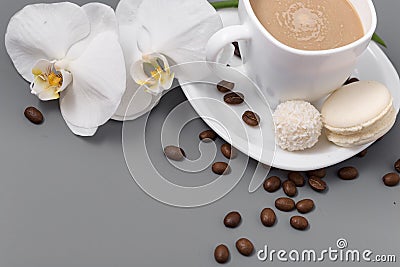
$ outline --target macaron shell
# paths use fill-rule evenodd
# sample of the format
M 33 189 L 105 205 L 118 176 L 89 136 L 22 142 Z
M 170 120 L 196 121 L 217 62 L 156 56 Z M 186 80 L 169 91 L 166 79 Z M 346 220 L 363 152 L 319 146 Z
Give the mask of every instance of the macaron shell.
M 322 108 L 321 112 L 325 127 L 331 131 L 341 133 L 349 132 L 350 133 L 358 131 L 373 124 L 387 114 L 392 107 L 392 98 L 387 88 L 381 83 L 374 81 L 360 81 L 342 87 L 335 91 L 325 102 Z
M 332 132 L 326 129 L 326 135 L 329 141 L 334 143 L 339 146 L 346 147 L 350 147 L 357 146 L 369 143 L 374 141 L 386 134 L 393 126 L 396 120 L 396 110 L 392 107 L 388 113 L 380 120 L 376 122 L 370 126 L 357 133 L 350 135 L 344 135 Z

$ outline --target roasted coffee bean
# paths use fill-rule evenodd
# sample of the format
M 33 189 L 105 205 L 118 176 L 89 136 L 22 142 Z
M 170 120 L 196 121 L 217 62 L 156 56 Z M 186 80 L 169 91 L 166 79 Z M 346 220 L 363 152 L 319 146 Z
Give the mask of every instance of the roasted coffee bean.
M 228 164 L 224 162 L 215 162 L 212 166 L 212 171 L 216 174 L 221 175 L 230 173 L 229 172 L 230 168 Z
M 237 155 L 236 151 L 230 144 L 226 143 L 221 146 L 221 152 L 226 158 L 231 159 L 235 158 Z
M 358 171 L 355 167 L 347 166 L 349 167 L 344 167 L 340 169 L 339 170 L 337 174 L 338 174 L 339 178 L 343 179 L 344 180 L 352 180 L 358 177 Z
M 314 176 L 311 176 L 308 181 L 309 184 L 311 188 L 318 192 L 322 192 L 322 191 L 326 190 L 327 187 L 326 182 L 319 178 Z
M 243 121 L 250 126 L 254 127 L 259 125 L 260 119 L 260 117 L 254 112 L 250 111 L 246 111 L 242 116 Z
M 236 243 L 236 247 L 240 254 L 241 254 L 245 256 L 249 256 L 253 253 L 254 249 L 254 244 L 253 246 L 252 242 L 245 238 L 240 238 Z
M 217 134 L 212 130 L 206 130 L 202 132 L 199 135 L 199 139 L 203 141 L 204 142 L 208 142 L 215 141 L 217 137 Z
M 362 158 L 365 157 L 368 151 L 368 149 L 364 149 L 364 150 L 357 154 L 357 158 L 358 157 Z
M 219 82 L 217 85 L 217 89 L 222 93 L 226 93 L 230 91 L 234 88 L 235 84 L 231 82 L 223 80 L 224 81 Z
M 290 223 L 292 227 L 298 230 L 303 230 L 307 229 L 309 224 L 307 219 L 301 216 L 294 216 L 290 218 Z
M 283 211 L 287 212 L 291 211 L 295 209 L 295 203 L 293 199 L 285 197 L 282 197 L 275 200 L 275 207 L 280 210 Z
M 234 211 L 227 214 L 224 219 L 224 225 L 229 228 L 235 228 L 240 225 L 241 220 L 241 216 L 239 212 Z
M 267 178 L 264 183 L 263 186 L 266 191 L 271 193 L 277 191 L 281 186 L 281 181 L 279 177 L 275 176 L 270 176 L 272 177 Z
M 352 77 L 353 78 L 349 77 L 344 84 L 345 85 L 351 84 L 352 83 L 357 82 L 360 80 L 358 78 Z
M 391 187 L 398 185 L 400 181 L 400 176 L 396 173 L 389 173 L 384 176 L 383 177 L 382 179 L 385 185 Z
M 260 219 L 263 225 L 267 227 L 270 227 L 274 225 L 276 221 L 276 215 L 274 211 L 270 208 L 266 208 L 262 210 L 260 215 Z
M 283 190 L 287 196 L 292 197 L 294 197 L 297 193 L 297 189 L 295 184 L 291 180 L 287 180 L 283 182 L 282 186 Z
M 244 102 L 244 95 L 242 93 L 236 92 L 232 92 L 227 94 L 224 96 L 224 102 L 228 104 L 235 105 L 240 104 Z
M 326 170 L 327 169 L 324 168 L 320 169 L 309 171 L 306 172 L 307 177 L 316 176 L 314 177 L 323 178 L 326 176 Z
M 164 153 L 166 157 L 172 160 L 176 161 L 180 161 L 184 159 L 185 158 L 185 154 L 184 150 L 176 146 L 172 146 L 172 145 L 164 148 Z
M 310 199 L 304 199 L 297 202 L 296 207 L 296 208 L 299 212 L 304 214 L 309 212 L 313 210 L 314 208 L 314 201 Z
M 238 42 L 234 42 L 231 44 L 233 44 L 235 49 L 234 51 L 234 55 L 240 58 L 241 58 L 241 55 L 239 47 Z
M 400 159 L 396 161 L 394 165 L 395 170 L 400 173 Z
M 221 244 L 216 247 L 214 251 L 214 257 L 217 262 L 222 264 L 227 262 L 229 260 L 230 254 L 229 250 L 226 245 Z
M 294 183 L 297 187 L 301 187 L 305 185 L 305 178 L 298 172 L 289 172 L 288 177 L 288 179 Z
M 33 107 L 29 107 L 25 109 L 24 114 L 27 119 L 31 122 L 35 124 L 39 124 L 43 123 L 44 119 L 43 115 L 37 108 Z

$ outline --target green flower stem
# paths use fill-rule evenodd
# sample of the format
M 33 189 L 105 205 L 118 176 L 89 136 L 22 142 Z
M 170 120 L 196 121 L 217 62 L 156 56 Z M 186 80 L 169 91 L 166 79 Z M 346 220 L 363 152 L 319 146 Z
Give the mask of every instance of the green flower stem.
M 239 0 L 230 0 L 228 1 L 224 1 L 214 2 L 210 4 L 216 9 L 231 8 L 237 8 Z M 386 48 L 387 47 L 386 44 L 383 39 L 379 37 L 375 32 L 372 37 L 372 40 Z
M 210 4 L 216 9 L 231 8 L 239 7 L 238 6 L 238 4 L 239 0 L 230 0 L 228 1 L 224 1 L 214 2 Z

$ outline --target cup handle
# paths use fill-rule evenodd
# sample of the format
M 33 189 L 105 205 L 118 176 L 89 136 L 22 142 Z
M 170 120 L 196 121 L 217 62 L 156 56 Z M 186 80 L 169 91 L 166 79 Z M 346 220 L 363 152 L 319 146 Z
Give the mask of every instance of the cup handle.
M 251 38 L 250 31 L 246 26 L 242 25 L 233 25 L 235 26 L 230 26 L 222 29 L 217 32 L 211 37 L 206 46 L 206 58 L 208 62 L 215 62 L 219 63 L 218 61 L 218 57 L 223 48 L 235 41 L 240 40 L 247 40 Z

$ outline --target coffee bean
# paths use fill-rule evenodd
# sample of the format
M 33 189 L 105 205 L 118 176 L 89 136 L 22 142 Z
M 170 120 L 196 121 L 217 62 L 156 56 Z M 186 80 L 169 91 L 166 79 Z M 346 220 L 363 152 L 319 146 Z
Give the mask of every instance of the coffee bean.
M 326 176 L 326 170 L 327 169 L 324 168 L 320 169 L 309 171 L 306 172 L 307 177 L 316 176 L 314 177 L 323 178 Z
M 231 159 L 235 158 L 237 155 L 236 150 L 229 144 L 226 143 L 221 146 L 221 152 L 226 158 Z
M 389 173 L 384 176 L 383 177 L 382 179 L 385 185 L 391 187 L 398 185 L 400 181 L 400 176 L 396 173 Z
M 234 211 L 227 214 L 224 219 L 224 225 L 229 228 L 235 228 L 240 225 L 241 220 L 241 216 L 238 212 Z
M 219 82 L 217 85 L 217 89 L 222 93 L 226 93 L 230 91 L 234 88 L 235 84 L 231 82 L 223 80 L 224 81 Z
M 322 191 L 326 190 L 327 187 L 326 182 L 319 178 L 314 176 L 311 176 L 308 181 L 309 184 L 311 188 L 318 192 L 322 192 Z
M 253 246 L 252 242 L 245 238 L 240 238 L 236 243 L 236 247 L 240 254 L 241 254 L 245 256 L 249 256 L 253 253 L 254 249 L 254 244 Z
M 234 42 L 231 44 L 233 44 L 235 49 L 234 51 L 234 55 L 240 58 L 241 58 L 241 55 L 239 47 L 238 42 Z
M 286 197 L 282 197 L 275 200 L 275 207 L 280 210 L 283 211 L 287 212 L 291 211 L 295 209 L 295 204 L 294 200 Z
M 352 83 L 360 81 L 359 80 L 359 79 L 354 77 L 352 78 L 349 77 L 344 84 L 345 85 L 351 84 Z
M 184 150 L 176 146 L 172 146 L 172 145 L 164 148 L 164 153 L 166 157 L 172 160 L 176 161 L 180 161 L 184 159 L 185 158 L 185 154 Z
M 364 150 L 357 154 L 357 158 L 358 157 L 362 158 L 365 157 L 368 151 L 369 150 L 365 149 Z
M 254 127 L 259 125 L 260 119 L 260 117 L 254 112 L 250 111 L 246 111 L 242 116 L 243 121 L 250 126 Z
M 225 103 L 229 104 L 234 105 L 240 104 L 244 102 L 244 95 L 242 93 L 236 92 L 232 92 L 225 95 L 224 98 Z
M 274 225 L 276 221 L 276 215 L 274 211 L 270 208 L 266 208 L 261 211 L 260 218 L 263 225 L 267 227 L 270 227 Z
M 221 175 L 228 174 L 230 170 L 229 165 L 227 163 L 223 162 L 215 162 L 212 166 L 212 171 L 216 174 Z
M 297 187 L 301 187 L 305 185 L 305 178 L 298 172 L 289 172 L 288 177 L 288 179 L 294 183 Z
M 396 161 L 394 165 L 395 170 L 400 173 L 400 159 Z
M 310 199 L 304 199 L 297 202 L 296 207 L 296 208 L 299 212 L 304 214 L 309 212 L 313 210 L 314 208 L 314 201 Z
M 263 186 L 266 191 L 271 193 L 277 191 L 281 186 L 281 181 L 279 177 L 275 176 L 272 176 L 265 180 Z
M 290 197 L 294 197 L 297 193 L 297 189 L 295 184 L 291 180 L 287 180 L 283 182 L 282 187 L 285 194 Z
M 344 167 L 340 169 L 339 170 L 337 174 L 338 174 L 339 178 L 343 179 L 344 180 L 352 180 L 358 177 L 358 170 L 354 167 L 348 166 L 350 167 Z
M 226 245 L 221 244 L 216 247 L 214 251 L 214 257 L 217 262 L 222 264 L 227 262 L 229 260 L 230 254 L 229 250 Z
M 303 230 L 307 229 L 309 224 L 307 219 L 301 216 L 294 216 L 290 218 L 290 223 L 292 227 L 298 230 Z
M 29 107 L 25 109 L 24 114 L 27 119 L 31 122 L 35 124 L 39 124 L 43 123 L 44 119 L 43 115 L 39 110 L 34 107 Z
M 208 142 L 215 141 L 217 137 L 217 134 L 212 130 L 206 130 L 202 132 L 199 135 L 199 139 L 204 142 Z

